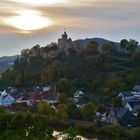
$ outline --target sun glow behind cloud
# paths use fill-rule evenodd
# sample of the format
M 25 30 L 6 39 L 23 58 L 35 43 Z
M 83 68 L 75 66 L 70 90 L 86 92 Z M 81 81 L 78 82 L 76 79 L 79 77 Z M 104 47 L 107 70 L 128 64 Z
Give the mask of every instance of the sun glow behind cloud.
M 73 40 L 78 38 L 95 37 L 101 37 L 112 40 L 119 41 L 123 38 L 133 38 L 140 41 L 140 16 L 137 14 L 140 13 L 140 0 L 129 0 L 131 1 L 123 0 L 0 0 L 0 35 L 0 55 L 14 54 L 27 46 L 31 47 L 37 43 L 43 46 L 52 41 L 56 41 L 59 36 L 64 29 L 65 28 Z
M 53 21 L 46 17 L 41 16 L 40 12 L 35 11 L 31 10 L 23 10 L 16 12 L 19 14 L 16 16 L 14 16 L 7 18 L 4 20 L 7 25 L 10 25 L 21 30 L 24 34 L 24 31 L 26 34 L 26 32 L 28 33 L 32 31 L 33 30 L 37 30 L 48 26 L 53 25 Z

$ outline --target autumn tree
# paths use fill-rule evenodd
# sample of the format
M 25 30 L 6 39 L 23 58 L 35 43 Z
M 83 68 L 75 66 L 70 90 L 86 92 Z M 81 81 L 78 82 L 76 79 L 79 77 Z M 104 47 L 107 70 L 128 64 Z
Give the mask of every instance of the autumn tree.
M 101 113 L 107 112 L 106 111 L 107 109 L 104 104 L 99 104 L 97 107 L 97 111 Z
M 91 55 L 98 54 L 98 49 L 95 43 L 94 42 L 90 42 L 85 50 L 86 54 Z
M 15 85 L 17 86 L 21 85 L 22 81 L 22 76 L 23 75 L 19 74 L 17 76 L 16 74 L 15 81 Z
M 48 81 L 47 76 L 47 70 L 46 69 L 42 69 L 40 73 L 40 78 L 42 83 L 47 83 L 47 79 Z
M 102 49 L 102 53 L 108 54 L 109 53 L 115 52 L 116 50 L 113 42 L 111 42 L 103 44 Z
M 58 96 L 58 100 L 59 104 L 67 104 L 69 100 L 67 95 L 64 93 L 60 93 Z

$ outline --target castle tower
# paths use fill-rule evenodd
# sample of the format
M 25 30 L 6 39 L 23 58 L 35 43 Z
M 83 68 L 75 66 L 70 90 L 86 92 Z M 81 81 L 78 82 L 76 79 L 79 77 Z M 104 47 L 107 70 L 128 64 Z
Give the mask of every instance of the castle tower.
M 68 36 L 66 32 L 65 31 L 63 35 L 62 33 L 62 38 L 63 40 L 67 40 L 68 38 Z
M 61 50 L 62 49 L 66 51 L 68 48 L 72 48 L 73 47 L 73 43 L 71 38 L 68 39 L 68 36 L 66 32 L 65 31 L 63 35 L 62 33 L 62 38 L 58 39 L 58 46 Z

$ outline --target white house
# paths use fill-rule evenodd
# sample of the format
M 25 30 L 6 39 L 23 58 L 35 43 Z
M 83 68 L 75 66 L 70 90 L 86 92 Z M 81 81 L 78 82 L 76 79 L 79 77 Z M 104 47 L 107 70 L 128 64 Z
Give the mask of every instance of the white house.
M 85 93 L 80 90 L 77 90 L 74 94 L 74 98 L 78 98 L 85 95 Z
M 77 103 L 81 97 L 85 95 L 85 93 L 80 90 L 77 90 L 74 94 L 74 102 Z
M 42 92 L 49 92 L 50 90 L 50 86 L 44 86 L 42 90 L 44 91 Z
M 0 95 L 0 106 L 9 106 L 15 102 L 15 98 L 8 93 L 4 90 Z

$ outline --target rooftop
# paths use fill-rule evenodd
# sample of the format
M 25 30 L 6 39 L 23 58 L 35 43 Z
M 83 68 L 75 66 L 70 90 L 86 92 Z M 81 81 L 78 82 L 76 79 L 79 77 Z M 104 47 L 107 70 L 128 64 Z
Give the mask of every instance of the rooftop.
M 130 92 L 132 91 L 124 91 L 119 93 L 121 94 L 125 97 L 133 96 L 134 95 Z

